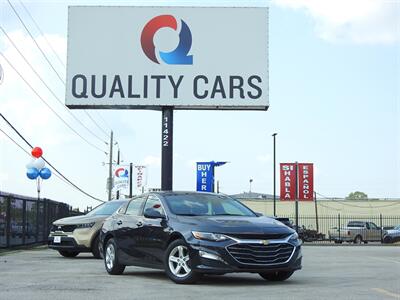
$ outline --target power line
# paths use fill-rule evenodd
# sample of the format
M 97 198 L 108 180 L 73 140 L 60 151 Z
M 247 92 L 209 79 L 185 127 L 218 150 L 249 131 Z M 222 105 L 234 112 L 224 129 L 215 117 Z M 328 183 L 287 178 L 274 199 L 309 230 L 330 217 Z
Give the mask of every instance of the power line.
M 65 86 L 65 82 L 56 70 L 45 54 L 44 52 L 38 44 L 37 42 L 30 31 L 27 27 L 22 19 L 10 1 L 11 0 L 7 0 L 8 3 L 23 26 L 28 33 L 32 40 L 35 44 L 46 60 L 57 76 L 60 80 Z
M 65 176 L 56 168 L 46 159 L 42 156 L 43 159 L 55 172 L 56 177 L 58 173 L 59 178 L 63 180 L 70 185 L 82 193 L 91 198 L 97 201 L 104 202 L 106 202 L 105 201 L 91 195 L 82 189 L 72 182 Z M 31 149 L 33 149 L 33 147 L 22 135 L 1 113 L 0 112 L 0 115 L 6 122 Z M 32 155 L 27 151 L 13 139 L 0 128 L 0 131 L 7 137 L 15 144 L 27 154 L 30 156 Z
M 65 87 L 66 85 L 65 81 L 61 78 L 59 74 L 55 69 L 55 68 L 43 50 L 36 41 L 33 36 L 33 35 L 20 16 L 17 11 L 14 7 L 9 0 L 7 0 L 10 6 L 31 38 L 35 44 L 38 49 L 41 53 L 62 83 Z M 57 54 L 54 49 L 50 44 L 46 37 L 38 25 L 35 21 L 33 17 L 28 10 L 23 4 L 20 0 L 19 1 L 22 5 L 36 26 L 38 30 L 42 35 L 45 39 L 50 47 L 62 64 L 65 69 L 65 65 L 61 60 Z M 96 126 L 100 128 L 101 131 L 105 133 L 107 137 L 109 137 L 108 133 L 103 130 L 93 119 L 86 110 L 84 110 L 85 114 L 89 117 Z
M 55 50 L 51 45 L 46 36 L 45 36 L 37 23 L 27 8 L 23 3 L 21 0 L 19 0 L 20 5 L 24 8 L 25 11 L 29 16 L 36 28 L 44 38 L 47 44 L 52 51 L 55 56 L 63 67 L 65 68 L 65 64 L 64 63 Z
M 26 58 L 20 50 L 7 33 L 4 28 L 0 25 L 0 29 L 7 38 L 8 40 L 17 51 L 26 63 L 39 79 L 45 86 L 47 89 L 54 97 L 78 123 L 82 126 L 90 133 L 99 140 L 104 143 L 107 144 L 106 142 L 97 135 L 91 130 L 69 110 L 55 93 L 46 83 L 44 80 L 31 64 Z
M 32 86 L 22 75 L 13 65 L 1 51 L 0 50 L 0 54 L 10 66 L 19 76 L 29 87 L 40 100 L 58 117 L 66 126 L 83 140 L 89 145 L 107 155 L 107 152 L 104 151 L 86 139 L 78 132 L 72 127 L 54 110 L 40 95 Z

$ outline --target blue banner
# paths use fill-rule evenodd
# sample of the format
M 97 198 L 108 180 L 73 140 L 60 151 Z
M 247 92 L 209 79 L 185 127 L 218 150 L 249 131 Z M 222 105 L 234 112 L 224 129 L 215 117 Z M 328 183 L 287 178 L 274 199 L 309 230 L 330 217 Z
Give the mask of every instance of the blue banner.
M 195 189 L 199 192 L 214 192 L 214 167 L 217 167 L 225 164 L 227 162 L 219 162 L 211 161 L 209 162 L 197 162 L 197 189 Z
M 213 162 L 197 162 L 197 191 L 202 192 L 213 192 L 214 167 L 214 166 Z

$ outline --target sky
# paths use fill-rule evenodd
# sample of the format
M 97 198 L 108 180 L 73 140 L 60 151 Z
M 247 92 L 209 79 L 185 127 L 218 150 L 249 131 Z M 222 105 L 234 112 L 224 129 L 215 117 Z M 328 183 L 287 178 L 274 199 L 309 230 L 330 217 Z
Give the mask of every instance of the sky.
M 344 197 L 355 191 L 364 191 L 369 197 L 386 198 L 400 198 L 400 2 L 387 0 L 339 0 L 333 1 L 299 0 L 247 1 L 22 1 L 39 26 L 43 35 L 37 30 L 19 0 L 10 0 L 30 30 L 36 42 L 41 45 L 59 76 L 64 80 L 67 49 L 67 5 L 100 5 L 237 6 L 269 6 L 269 96 L 270 108 L 266 111 L 174 111 L 174 190 L 194 190 L 196 186 L 195 161 L 230 161 L 217 169 L 216 175 L 222 193 L 233 194 L 250 191 L 249 180 L 253 178 L 252 191 L 273 194 L 273 140 L 271 135 L 276 132 L 276 162 L 313 162 L 315 167 L 315 189 L 319 194 L 329 197 Z M 161 185 L 161 112 L 141 110 L 103 110 L 89 111 L 102 130 L 81 110 L 68 111 L 63 105 L 65 98 L 65 87 L 39 51 L 13 12 L 7 0 L 0 0 L 0 25 L 57 97 L 53 96 L 37 78 L 1 30 L 0 33 L 0 51 L 28 81 L 48 105 L 44 104 L 20 78 L 0 54 L 0 63 L 4 71 L 4 78 L 0 86 L 0 111 L 33 145 L 42 147 L 45 157 L 70 180 L 93 196 L 106 200 L 107 156 L 103 153 L 108 151 L 108 131 L 113 130 L 118 144 L 114 148 L 114 157 L 119 146 L 124 163 L 144 164 L 148 166 L 148 187 L 157 188 Z M 35 197 L 36 191 L 35 183 L 26 177 L 26 165 L 31 158 L 13 143 L 0 130 L 0 190 Z M 54 176 L 42 184 L 41 196 L 67 203 L 74 207 L 93 206 L 99 204 Z M 0 119 L 0 128 L 29 152 L 29 147 Z M 64 119 L 68 125 L 64 124 L 52 110 Z M 46 42 L 48 41 L 61 60 L 53 52 Z M 95 134 L 91 134 L 82 124 Z

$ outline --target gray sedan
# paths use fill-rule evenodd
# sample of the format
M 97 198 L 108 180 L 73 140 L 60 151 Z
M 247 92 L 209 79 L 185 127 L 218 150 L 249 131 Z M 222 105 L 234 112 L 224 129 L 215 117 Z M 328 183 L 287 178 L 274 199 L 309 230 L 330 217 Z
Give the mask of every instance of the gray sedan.
M 397 226 L 393 229 L 387 230 L 384 235 L 383 240 L 384 243 L 394 243 L 400 241 L 400 225 Z

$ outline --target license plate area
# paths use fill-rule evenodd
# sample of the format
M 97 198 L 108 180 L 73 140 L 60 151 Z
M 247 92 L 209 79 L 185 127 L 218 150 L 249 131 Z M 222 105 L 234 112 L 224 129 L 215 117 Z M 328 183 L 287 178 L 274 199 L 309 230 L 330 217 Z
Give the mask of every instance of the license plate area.
M 61 236 L 54 236 L 53 243 L 61 243 Z

